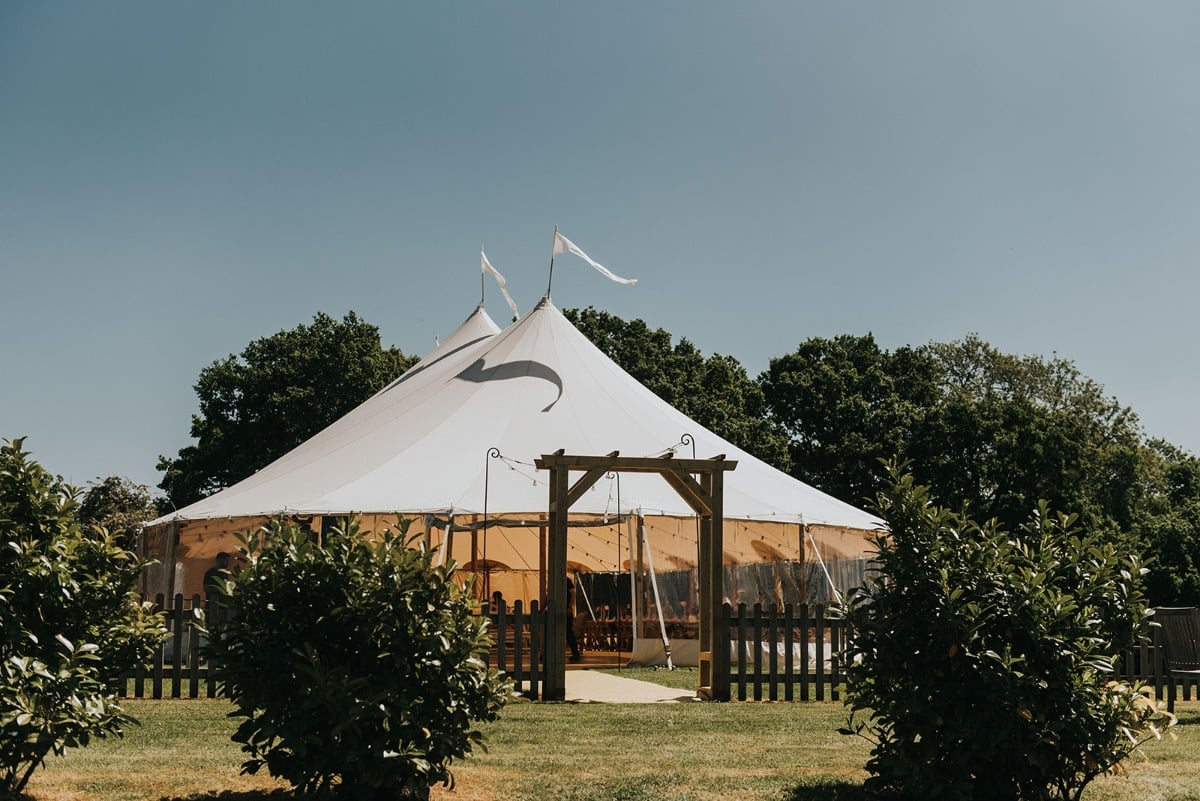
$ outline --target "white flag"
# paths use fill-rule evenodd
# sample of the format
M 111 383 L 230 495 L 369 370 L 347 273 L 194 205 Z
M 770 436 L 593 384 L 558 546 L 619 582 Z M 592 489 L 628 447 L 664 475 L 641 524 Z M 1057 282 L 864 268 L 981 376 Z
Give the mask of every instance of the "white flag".
M 506 286 L 506 282 L 503 276 L 491 265 L 484 252 L 481 247 L 481 269 L 484 274 L 491 274 L 495 279 L 508 305 L 516 317 L 520 316 L 517 305 L 508 292 Z
M 612 280 L 623 284 L 632 285 L 637 284 L 637 279 L 628 279 L 615 275 L 602 265 L 592 259 L 573 243 L 560 233 L 556 231 L 552 254 L 557 255 L 569 252 L 581 258 L 602 274 Z

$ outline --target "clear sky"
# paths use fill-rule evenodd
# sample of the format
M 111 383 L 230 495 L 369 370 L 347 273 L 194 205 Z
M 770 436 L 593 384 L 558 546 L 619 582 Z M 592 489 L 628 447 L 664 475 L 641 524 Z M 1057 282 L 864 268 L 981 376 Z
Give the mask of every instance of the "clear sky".
M 25 436 L 39 461 L 79 485 L 113 474 L 156 485 L 155 459 L 186 445 L 198 371 L 260 337 L 309 321 L 318 310 L 340 317 L 350 309 L 379 326 L 385 343 L 419 355 L 458 325 L 479 300 L 481 243 L 525 311 L 544 293 L 554 226 L 615 273 L 640 279 L 635 288 L 612 283 L 569 255 L 556 261 L 553 298 L 560 308 L 592 305 L 688 337 L 705 351 L 736 356 L 753 375 L 809 337 L 872 332 L 885 348 L 977 334 L 1005 351 L 1067 357 L 1139 415 L 1148 433 L 1200 451 L 1197 291 L 1200 244 L 1200 3 L 644 2 L 40 2 L 8 0 L 0 12 L 0 437 Z M 486 304 L 497 322 L 510 316 L 491 285 Z

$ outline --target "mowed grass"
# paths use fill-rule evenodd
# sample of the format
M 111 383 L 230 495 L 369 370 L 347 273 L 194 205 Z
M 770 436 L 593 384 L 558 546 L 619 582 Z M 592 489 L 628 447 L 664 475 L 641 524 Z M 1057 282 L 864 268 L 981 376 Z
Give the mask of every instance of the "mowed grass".
M 484 726 L 489 751 L 455 764 L 456 789 L 435 788 L 433 798 L 441 801 L 703 801 L 730 798 L 769 801 L 837 801 L 857 798 L 870 746 L 865 741 L 835 733 L 847 715 L 841 703 L 622 704 L 537 704 L 518 702 L 507 706 L 501 720 Z M 226 717 L 231 707 L 226 701 L 189 701 L 129 701 L 126 706 L 144 725 L 132 728 L 124 739 L 103 741 L 50 760 L 31 782 L 29 794 L 38 801 L 113 801 L 128 799 L 159 801 L 290 799 L 292 794 L 266 776 L 240 776 L 241 748 L 229 739 L 237 722 Z M 1086 801 L 1200 801 L 1200 701 L 1180 703 L 1175 737 L 1146 746 L 1146 759 L 1132 765 L 1130 776 L 1100 779 L 1085 794 Z M 622 675 L 664 682 L 685 682 L 687 672 L 652 671 L 641 675 L 622 670 Z
M 239 746 L 230 739 L 238 723 L 227 717 L 234 707 L 226 700 L 129 700 L 122 704 L 142 725 L 128 727 L 124 737 L 94 741 L 88 748 L 69 749 L 65 757 L 49 757 L 45 770 L 37 771 L 26 790 L 37 801 L 146 801 L 150 799 L 205 798 L 223 791 L 246 792 L 285 787 L 262 774 L 256 777 L 238 775 L 244 757 Z
M 654 683 L 671 688 L 695 691 L 698 686 L 698 672 L 696 668 L 677 668 L 673 670 L 649 667 L 633 667 L 631 668 L 608 668 L 598 669 L 597 672 L 604 673 L 615 676 Z

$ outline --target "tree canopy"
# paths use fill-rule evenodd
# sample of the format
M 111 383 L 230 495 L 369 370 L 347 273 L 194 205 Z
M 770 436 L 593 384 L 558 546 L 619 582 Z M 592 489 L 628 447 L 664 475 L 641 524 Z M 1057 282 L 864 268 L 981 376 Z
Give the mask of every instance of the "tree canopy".
M 124 548 L 133 550 L 142 524 L 157 516 L 157 509 L 151 498 L 148 487 L 119 476 L 110 476 L 89 486 L 78 507 L 79 521 L 86 526 L 92 525 L 103 526 Z
M 945 504 L 982 521 L 993 519 L 1008 527 L 1017 527 L 1040 502 L 1079 516 L 1081 524 L 1115 542 L 1130 542 L 1149 556 L 1147 588 L 1155 604 L 1197 603 L 1200 593 L 1200 460 L 1166 443 L 1147 440 L 1136 415 L 1066 359 L 1008 355 L 974 335 L 956 341 L 885 351 L 868 335 L 807 339 L 794 352 L 772 360 L 760 378 L 770 415 L 791 437 L 792 473 L 799 478 L 852 503 L 874 495 L 888 481 L 880 460 L 900 458 L 919 482 L 929 486 Z
M 1200 603 L 1200 459 L 1158 439 L 1149 442 L 1140 452 L 1139 469 L 1139 484 L 1143 489 L 1140 506 L 1131 528 L 1134 535 L 1152 557 L 1146 581 L 1148 595 L 1155 603 L 1165 605 L 1195 605 Z
M 880 461 L 908 451 L 920 413 L 934 403 L 937 395 L 938 363 L 927 351 L 903 347 L 892 354 L 880 348 L 870 333 L 864 336 L 842 335 L 832 339 L 814 338 L 801 343 L 794 352 L 771 360 L 769 368 L 759 379 L 770 416 L 791 437 L 790 450 L 793 475 L 837 497 L 859 504 L 882 488 Z
M 909 461 L 916 479 L 933 487 L 951 507 L 969 507 L 980 520 L 994 518 L 1016 526 L 1041 499 L 1078 514 L 1086 523 L 1127 529 L 1136 504 L 1136 470 L 1141 434 L 1135 413 L 1111 398 L 1067 360 L 1009 356 L 973 335 L 959 341 L 885 351 L 869 335 L 807 340 L 790 354 L 774 359 L 761 378 L 771 415 L 791 434 L 794 472 L 799 477 L 849 501 L 871 497 L 884 478 L 879 460 L 897 457 Z
M 932 485 L 943 497 L 967 504 L 983 519 L 994 517 L 1013 526 L 1041 501 L 1080 515 L 1085 526 L 1129 528 L 1136 503 L 1135 467 L 1142 436 L 1136 415 L 1065 359 L 1006 355 L 973 335 L 960 341 L 927 345 L 940 367 L 939 398 L 921 419 L 913 449 L 906 455 L 914 461 L 919 479 Z
M 382 348 L 378 329 L 351 311 L 340 321 L 322 312 L 315 315 L 312 322 L 253 341 L 238 355 L 230 355 L 203 368 L 195 387 L 201 409 L 192 419 L 190 433 L 196 442 L 181 449 L 174 458 L 160 456 L 157 468 L 165 474 L 159 485 L 172 505 L 183 506 L 246 477 L 298 445 L 355 407 L 416 362 L 396 348 Z

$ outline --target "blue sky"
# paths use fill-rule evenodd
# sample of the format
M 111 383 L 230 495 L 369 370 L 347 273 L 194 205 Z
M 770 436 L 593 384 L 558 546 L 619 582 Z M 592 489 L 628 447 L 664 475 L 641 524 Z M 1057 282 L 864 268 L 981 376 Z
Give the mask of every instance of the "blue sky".
M 1139 414 L 1146 431 L 1200 451 L 1197 291 L 1200 287 L 1200 93 L 1199 5 L 1191 3 L 866 3 L 750 2 L 472 3 L 110 2 L 6 2 L 0 8 L 0 437 L 22 437 L 45 465 L 78 484 L 116 473 L 153 486 L 156 457 L 186 446 L 196 378 L 204 365 L 323 311 L 339 317 L 350 309 L 379 326 L 385 343 L 419 355 L 458 324 L 478 302 L 481 243 L 525 310 L 544 294 L 553 226 L 636 287 L 613 284 L 570 256 L 556 262 L 553 299 L 560 308 L 592 305 L 688 337 L 705 351 L 735 355 L 754 375 L 807 337 L 872 332 L 885 348 L 977 334 L 1007 352 L 1065 356 Z M 498 291 L 488 287 L 488 311 L 500 322 L 509 316 Z

